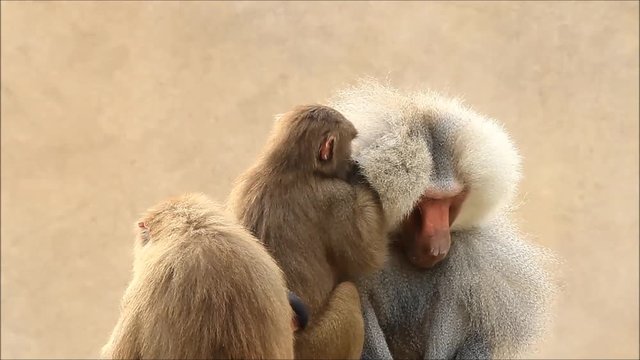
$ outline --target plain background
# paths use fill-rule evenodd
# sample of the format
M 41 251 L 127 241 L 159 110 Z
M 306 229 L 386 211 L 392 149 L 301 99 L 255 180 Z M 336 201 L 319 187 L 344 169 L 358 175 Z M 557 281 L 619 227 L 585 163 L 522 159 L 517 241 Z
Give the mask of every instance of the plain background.
M 564 260 L 565 286 L 550 333 L 531 356 L 561 358 L 639 358 L 638 349 L 638 50 L 638 2 L 468 2 L 394 3 L 110 2 L 2 2 L 2 214 L 2 358 L 96 357 L 116 322 L 120 298 L 130 278 L 133 223 L 141 211 L 165 197 L 189 191 L 200 191 L 224 201 L 234 178 L 250 164 L 264 143 L 274 115 L 300 103 L 323 102 L 335 91 L 364 75 L 388 78 L 399 87 L 428 87 L 463 97 L 477 110 L 503 122 L 524 155 L 524 174 L 517 220 L 535 241 L 554 249 Z

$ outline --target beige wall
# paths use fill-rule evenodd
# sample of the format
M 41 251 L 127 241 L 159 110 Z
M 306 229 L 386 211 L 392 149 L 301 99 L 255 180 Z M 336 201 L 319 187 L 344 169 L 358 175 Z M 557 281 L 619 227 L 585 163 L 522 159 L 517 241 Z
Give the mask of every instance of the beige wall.
M 202 191 L 222 201 L 230 189 L 232 179 L 248 166 L 264 142 L 273 115 L 300 103 L 325 100 L 335 90 L 361 75 L 388 76 L 397 86 L 426 86 L 463 96 L 479 111 L 503 121 L 523 152 L 525 169 L 518 220 L 535 240 L 554 249 L 564 258 L 565 287 L 553 329 L 534 356 L 583 358 L 638 357 L 638 2 L 406 3 L 178 3 L 2 2 L 2 250 L 2 357 L 95 357 L 116 321 L 119 299 L 130 277 L 132 224 L 139 212 L 166 196 L 188 191 Z

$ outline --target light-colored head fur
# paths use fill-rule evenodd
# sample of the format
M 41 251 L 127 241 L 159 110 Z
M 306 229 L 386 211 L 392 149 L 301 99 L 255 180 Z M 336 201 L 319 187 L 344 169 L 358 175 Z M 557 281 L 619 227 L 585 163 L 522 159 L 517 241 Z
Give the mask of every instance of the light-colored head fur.
M 211 235 L 211 229 L 215 229 L 222 234 L 232 234 L 238 236 L 236 232 L 242 234 L 243 229 L 227 216 L 223 207 L 209 199 L 206 195 L 199 193 L 190 193 L 170 198 L 147 210 L 138 221 L 134 231 L 136 238 L 134 246 L 134 274 L 149 268 L 148 263 L 157 261 L 178 246 L 194 238 L 203 238 Z M 144 246 L 150 243 L 157 246 Z
M 487 221 L 512 201 L 520 176 L 520 158 L 510 138 L 495 121 L 474 112 L 455 99 L 449 99 L 430 91 L 403 94 L 374 80 L 363 80 L 358 85 L 339 92 L 329 103 L 355 124 L 359 134 L 353 144 L 353 156 L 361 165 L 366 176 L 380 194 L 387 218 L 391 225 L 395 225 L 411 212 L 426 189 L 438 185 L 431 183 L 431 173 L 435 155 L 429 150 L 428 139 L 433 133 L 439 133 L 438 146 L 447 148 L 457 160 L 455 171 L 464 182 L 469 194 L 452 230 L 467 229 Z

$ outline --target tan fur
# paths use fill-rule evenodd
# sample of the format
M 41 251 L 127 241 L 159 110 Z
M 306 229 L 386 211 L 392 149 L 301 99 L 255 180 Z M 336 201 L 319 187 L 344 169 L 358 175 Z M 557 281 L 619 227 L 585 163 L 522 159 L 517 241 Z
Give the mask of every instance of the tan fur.
M 381 268 L 387 255 L 387 243 L 382 208 L 377 195 L 365 181 L 350 181 L 347 175 L 352 171 L 351 142 L 357 133 L 353 125 L 338 112 L 328 107 L 311 105 L 299 107 L 279 118 L 267 146 L 256 164 L 241 176 L 230 197 L 230 206 L 240 221 L 262 241 L 284 271 L 288 287 L 299 295 L 310 308 L 311 317 L 308 327 L 296 336 L 296 358 L 360 358 L 363 341 L 363 324 L 357 290 L 350 281 Z M 318 161 L 318 148 L 328 132 L 337 135 L 333 159 L 329 163 Z
M 103 349 L 102 356 L 108 358 L 126 359 L 177 358 L 291 359 L 293 355 L 293 335 L 291 327 L 292 312 L 288 302 L 286 289 L 282 272 L 261 244 L 242 227 L 226 216 L 222 209 L 203 195 L 187 194 L 161 203 L 147 212 L 141 220 L 149 230 L 136 229 L 138 236 L 136 240 L 133 279 L 126 291 L 121 306 L 121 316 L 108 343 Z

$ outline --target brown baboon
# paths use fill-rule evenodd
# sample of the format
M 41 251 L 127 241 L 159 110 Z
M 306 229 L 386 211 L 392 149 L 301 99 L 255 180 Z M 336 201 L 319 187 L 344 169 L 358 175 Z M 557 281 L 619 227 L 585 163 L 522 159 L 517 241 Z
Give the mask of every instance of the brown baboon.
M 268 143 L 257 163 L 241 176 L 230 198 L 230 206 L 240 221 L 265 244 L 284 272 L 288 287 L 297 293 L 309 307 L 311 316 L 307 329 L 296 334 L 295 353 L 297 358 L 360 358 L 363 342 L 363 323 L 358 292 L 352 281 L 382 267 L 388 251 L 382 208 L 377 195 L 359 173 L 358 168 L 351 160 L 351 142 L 358 135 L 353 125 L 334 109 L 317 105 L 299 106 L 278 119 Z
M 292 312 L 283 275 L 276 263 L 260 243 L 235 221 L 225 215 L 223 209 L 201 194 L 188 194 L 161 203 L 148 211 L 138 223 L 133 271 L 133 278 L 126 291 L 121 306 L 121 315 L 108 343 L 103 349 L 102 357 L 122 359 L 180 358 L 199 359 L 205 358 L 238 359 L 289 359 L 293 358 Z

